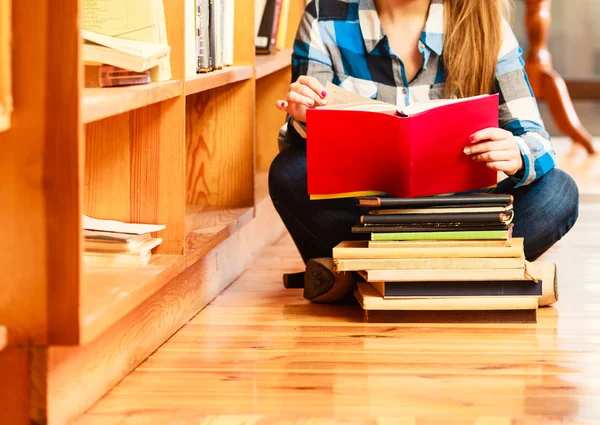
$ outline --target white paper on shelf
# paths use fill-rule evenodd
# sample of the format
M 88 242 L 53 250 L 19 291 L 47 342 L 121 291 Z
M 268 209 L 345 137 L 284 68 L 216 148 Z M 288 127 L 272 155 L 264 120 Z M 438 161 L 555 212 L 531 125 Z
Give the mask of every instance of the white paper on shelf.
M 131 223 L 127 223 L 111 220 L 104 220 L 92 218 L 85 215 L 83 215 L 83 228 L 87 230 L 92 230 L 110 232 L 133 234 L 142 234 L 156 232 L 165 229 L 167 226 L 161 225 Z

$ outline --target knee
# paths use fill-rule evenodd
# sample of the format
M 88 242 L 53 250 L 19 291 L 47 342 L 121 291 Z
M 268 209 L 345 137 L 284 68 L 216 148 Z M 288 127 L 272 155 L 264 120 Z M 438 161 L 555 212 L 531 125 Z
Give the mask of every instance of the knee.
M 577 184 L 569 174 L 559 169 L 553 169 L 543 177 L 543 181 L 547 200 L 547 216 L 557 227 L 562 228 L 568 231 L 575 223 L 578 217 L 579 203 L 579 192 Z
M 272 199 L 280 201 L 284 198 L 288 197 L 292 194 L 303 191 L 306 192 L 306 161 L 305 154 L 301 151 L 295 148 L 287 148 L 277 155 L 270 166 L 268 178 L 269 193 Z

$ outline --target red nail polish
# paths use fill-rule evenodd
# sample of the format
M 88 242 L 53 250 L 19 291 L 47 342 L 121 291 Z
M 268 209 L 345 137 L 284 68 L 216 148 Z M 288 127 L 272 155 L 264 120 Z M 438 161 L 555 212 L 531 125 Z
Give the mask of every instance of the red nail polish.
M 324 89 L 321 93 L 322 97 L 326 97 L 327 94 L 325 90 Z
M 471 135 L 470 137 L 469 135 L 468 142 L 471 143 L 475 140 L 475 135 Z

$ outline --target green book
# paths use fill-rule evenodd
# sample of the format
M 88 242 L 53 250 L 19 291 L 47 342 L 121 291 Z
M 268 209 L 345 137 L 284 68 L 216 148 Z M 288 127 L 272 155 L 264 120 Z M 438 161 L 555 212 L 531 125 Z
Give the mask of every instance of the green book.
M 386 233 L 371 233 L 371 240 L 376 241 L 398 241 L 421 240 L 497 240 L 501 239 L 506 240 L 509 238 L 509 230 L 483 230 L 479 231 L 452 231 L 430 232 L 408 232 Z

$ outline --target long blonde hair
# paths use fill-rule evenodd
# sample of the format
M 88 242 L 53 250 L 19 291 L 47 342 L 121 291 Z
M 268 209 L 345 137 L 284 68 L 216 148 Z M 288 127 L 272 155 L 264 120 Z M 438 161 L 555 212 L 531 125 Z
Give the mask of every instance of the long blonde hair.
M 498 56 L 502 42 L 502 17 L 508 18 L 512 7 L 511 0 L 444 0 L 445 30 L 443 62 L 446 72 L 446 97 L 466 97 L 491 93 L 493 86 Z

